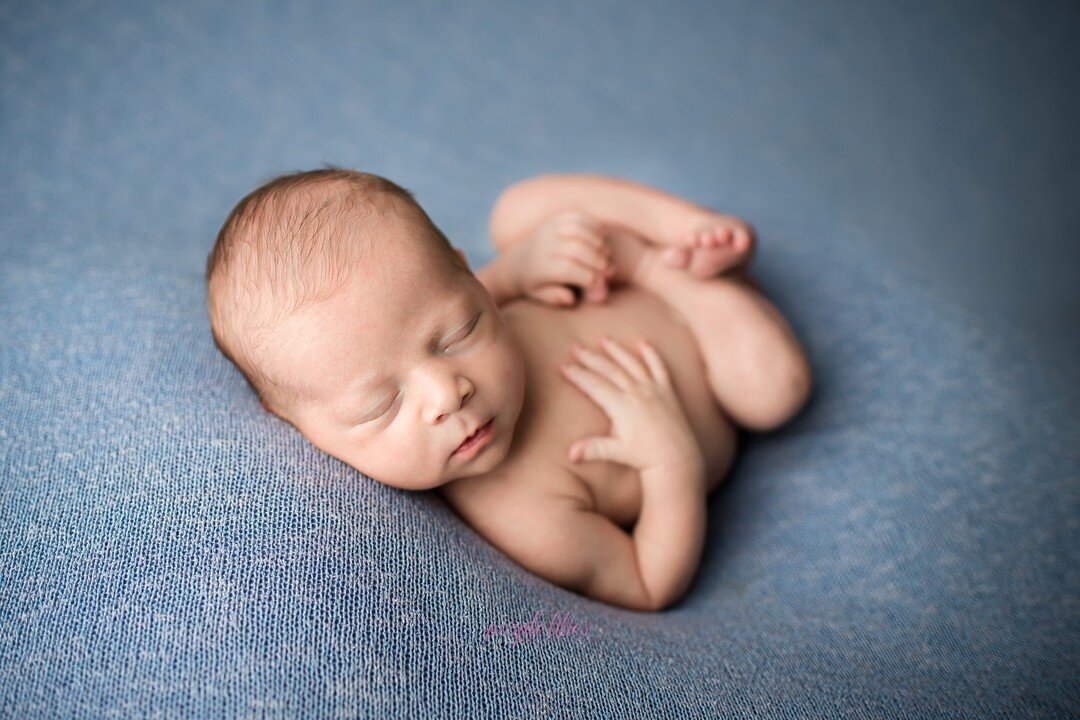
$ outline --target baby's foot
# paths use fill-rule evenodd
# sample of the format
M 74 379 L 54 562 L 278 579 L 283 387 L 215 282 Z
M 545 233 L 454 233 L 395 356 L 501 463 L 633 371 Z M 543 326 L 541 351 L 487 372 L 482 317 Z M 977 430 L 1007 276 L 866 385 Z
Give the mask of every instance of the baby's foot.
M 617 285 L 630 283 L 643 286 L 643 281 L 652 265 L 659 260 L 659 254 L 654 250 L 652 245 L 637 235 L 620 229 L 611 229 L 606 235 L 606 243 L 610 250 L 610 258 L 615 267 L 615 273 L 607 279 L 610 284 Z
M 687 233 L 682 239 L 682 245 L 665 248 L 661 256 L 668 266 L 679 269 L 683 269 L 700 278 L 712 277 L 742 267 L 748 267 L 757 243 L 753 230 L 747 223 L 730 216 L 716 215 L 706 226 Z
M 673 273 L 667 270 L 663 257 L 665 250 L 663 246 L 654 244 L 632 233 L 619 230 L 611 230 L 607 236 L 607 244 L 610 250 L 610 258 L 615 267 L 615 273 L 607 279 L 613 285 L 628 283 L 644 288 L 657 289 L 657 283 L 663 284 L 679 280 L 685 274 Z M 764 292 L 759 283 L 749 275 L 747 263 L 743 263 L 729 270 L 726 277 L 743 281 L 760 292 Z

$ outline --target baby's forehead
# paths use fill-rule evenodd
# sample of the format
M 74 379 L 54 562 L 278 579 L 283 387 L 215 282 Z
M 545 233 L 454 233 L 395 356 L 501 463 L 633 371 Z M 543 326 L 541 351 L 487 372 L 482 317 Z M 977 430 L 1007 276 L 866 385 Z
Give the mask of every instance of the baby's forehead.
M 354 372 L 359 364 L 365 367 L 395 367 L 407 358 L 454 339 L 484 306 L 483 300 L 460 279 L 418 289 L 410 293 L 380 292 L 378 288 L 361 289 L 355 294 L 347 292 L 320 307 L 309 308 L 313 313 L 301 312 L 289 318 L 282 327 L 282 336 L 289 339 L 281 346 L 293 360 L 289 362 L 302 372 L 305 366 L 310 371 L 326 366 L 331 375 Z
M 479 298 L 461 278 L 447 278 L 431 282 L 403 283 L 395 284 L 393 291 L 382 287 L 371 287 L 363 307 L 377 313 L 387 320 L 388 331 L 408 330 L 412 334 L 422 334 L 433 329 L 442 320 L 453 321 L 479 304 Z
M 437 329 L 436 325 L 455 322 L 482 302 L 475 277 L 446 259 L 437 259 L 438 249 L 420 252 L 427 257 L 419 261 L 415 252 L 378 252 L 362 260 L 347 272 L 339 288 L 320 309 L 326 309 L 326 327 L 340 326 L 344 318 L 351 325 L 368 327 L 375 336 L 400 337 L 406 332 L 410 335 L 420 335 Z

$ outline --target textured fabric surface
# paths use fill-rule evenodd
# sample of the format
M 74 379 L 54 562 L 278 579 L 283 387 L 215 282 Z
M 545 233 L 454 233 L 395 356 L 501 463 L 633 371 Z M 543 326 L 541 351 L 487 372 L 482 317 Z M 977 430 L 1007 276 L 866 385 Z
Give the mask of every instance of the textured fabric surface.
M 394 3 L 189 3 L 161 6 L 0 3 L 0 584 L 0 714 L 6 717 L 808 717 L 1060 717 L 1080 714 L 1077 389 L 1075 287 L 1078 190 L 1075 94 L 1064 81 L 1077 65 L 1064 40 L 1076 29 L 1073 9 L 1046 5 L 1038 16 L 987 3 L 903 10 L 873 4 L 729 3 L 645 8 L 620 3 L 403 7 Z M 260 408 L 241 377 L 213 347 L 203 306 L 202 267 L 218 226 L 238 197 L 269 175 L 333 161 L 382 173 L 410 188 L 475 267 L 491 258 L 485 216 L 499 189 L 522 176 L 553 170 L 588 170 L 635 178 L 752 219 L 762 238 L 755 273 L 804 341 L 817 377 L 812 404 L 781 432 L 746 436 L 730 483 L 710 497 L 707 544 L 695 585 L 681 605 L 656 615 L 613 608 L 560 589 L 521 569 L 465 526 L 435 494 L 390 490 L 320 452 Z M 491 625 L 555 623 L 570 615 L 573 635 L 491 635 Z

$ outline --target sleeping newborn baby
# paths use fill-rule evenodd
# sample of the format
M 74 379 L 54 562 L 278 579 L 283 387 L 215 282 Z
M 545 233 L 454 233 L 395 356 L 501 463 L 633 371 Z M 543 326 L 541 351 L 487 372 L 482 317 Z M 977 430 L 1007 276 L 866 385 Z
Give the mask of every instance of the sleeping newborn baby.
M 734 459 L 738 428 L 764 432 L 781 426 L 805 404 L 812 384 L 806 356 L 787 322 L 746 273 L 757 243 L 750 225 L 640 184 L 594 175 L 545 175 L 513 185 L 498 198 L 489 223 L 498 256 L 475 273 L 405 189 L 377 175 L 335 168 L 278 177 L 243 198 L 223 225 L 207 263 L 208 308 L 216 344 L 244 375 L 267 410 L 293 425 L 312 444 L 377 481 L 405 490 L 436 489 L 462 519 L 521 566 L 563 587 L 607 603 L 640 610 L 663 610 L 683 597 L 695 574 L 706 532 L 706 496 L 726 476 Z

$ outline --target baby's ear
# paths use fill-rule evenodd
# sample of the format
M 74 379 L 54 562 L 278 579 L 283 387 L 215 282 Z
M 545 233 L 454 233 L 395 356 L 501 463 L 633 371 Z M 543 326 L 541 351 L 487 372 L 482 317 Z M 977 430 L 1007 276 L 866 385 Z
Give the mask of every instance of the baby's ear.
M 469 266 L 468 261 L 464 252 L 459 248 L 453 248 L 455 253 L 459 256 L 465 268 L 471 270 Z

